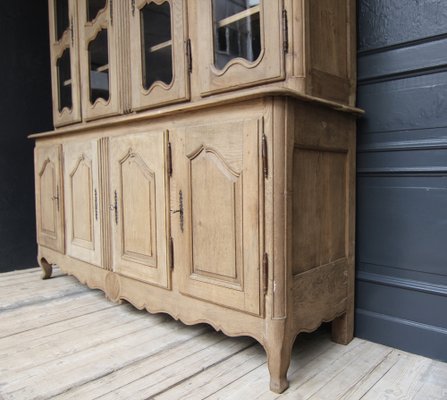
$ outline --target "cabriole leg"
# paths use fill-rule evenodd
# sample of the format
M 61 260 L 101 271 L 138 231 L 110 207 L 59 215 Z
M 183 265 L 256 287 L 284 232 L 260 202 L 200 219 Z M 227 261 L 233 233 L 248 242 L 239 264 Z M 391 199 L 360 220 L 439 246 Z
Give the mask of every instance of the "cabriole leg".
M 284 331 L 283 322 L 281 322 L 273 328 L 266 344 L 265 347 L 267 354 L 268 362 L 268 366 L 270 374 L 270 390 L 276 393 L 282 393 L 289 387 L 289 383 L 287 379 L 287 373 L 290 363 L 293 344 L 294 340 L 286 335 Z
M 38 258 L 38 262 L 42 270 L 42 276 L 41 274 L 42 279 L 47 279 L 51 278 L 52 273 L 52 269 L 53 269 L 51 264 L 49 264 L 45 258 Z

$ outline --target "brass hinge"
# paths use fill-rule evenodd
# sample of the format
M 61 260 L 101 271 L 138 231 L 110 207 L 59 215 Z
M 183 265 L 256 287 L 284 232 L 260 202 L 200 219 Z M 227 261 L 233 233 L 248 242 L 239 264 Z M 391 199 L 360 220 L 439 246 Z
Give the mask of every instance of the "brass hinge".
M 268 179 L 268 155 L 267 142 L 267 138 L 265 134 L 262 137 L 262 156 L 263 168 L 264 178 Z
M 188 72 L 191 73 L 192 71 L 192 55 L 191 44 L 191 40 L 189 39 L 187 39 L 186 44 L 186 52 L 188 67 Z
M 171 178 L 172 176 L 173 169 L 172 164 L 172 151 L 171 144 L 169 141 L 168 146 L 168 155 L 167 153 L 168 161 L 168 173 Z
M 268 270 L 269 266 L 268 255 L 267 253 L 264 253 L 262 262 L 263 274 L 263 293 L 266 294 L 268 289 Z
M 289 49 L 288 29 L 288 17 L 287 10 L 284 9 L 282 12 L 283 33 L 283 49 L 284 53 L 288 53 Z
M 170 254 L 170 261 L 169 259 L 170 265 L 170 269 L 173 270 L 174 268 L 174 244 L 172 236 L 170 239 L 170 250 L 169 248 Z

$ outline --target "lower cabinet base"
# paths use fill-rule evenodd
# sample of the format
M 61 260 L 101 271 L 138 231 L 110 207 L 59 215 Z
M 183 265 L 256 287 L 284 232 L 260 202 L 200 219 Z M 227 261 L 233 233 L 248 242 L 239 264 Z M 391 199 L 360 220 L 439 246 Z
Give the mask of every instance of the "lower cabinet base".
M 83 284 L 92 289 L 101 289 L 108 299 L 114 302 L 126 301 L 139 309 L 145 309 L 151 313 L 167 313 L 175 319 L 189 325 L 205 323 L 229 336 L 250 336 L 259 342 L 266 351 L 270 376 L 270 390 L 280 394 L 288 388 L 287 371 L 290 364 L 292 348 L 297 335 L 301 332 L 310 332 L 316 329 L 324 322 L 332 321 L 332 338 L 336 343 L 348 344 L 353 339 L 353 298 L 337 297 L 341 291 L 336 288 L 345 285 L 346 279 L 344 272 L 345 268 L 334 263 L 295 277 L 294 291 L 299 291 L 302 285 L 306 285 L 316 292 L 315 298 L 308 290 L 303 297 L 297 295 L 293 305 L 289 305 L 290 315 L 280 319 L 273 318 L 266 307 L 265 316 L 259 317 L 206 302 L 181 294 L 174 279 L 170 290 L 150 285 L 86 263 L 41 246 L 39 246 L 38 262 L 43 271 L 42 279 L 51 278 L 52 266 L 56 265 L 64 272 L 75 277 Z M 271 304 L 271 299 L 266 298 L 266 305 Z M 318 299 L 324 299 L 320 305 Z

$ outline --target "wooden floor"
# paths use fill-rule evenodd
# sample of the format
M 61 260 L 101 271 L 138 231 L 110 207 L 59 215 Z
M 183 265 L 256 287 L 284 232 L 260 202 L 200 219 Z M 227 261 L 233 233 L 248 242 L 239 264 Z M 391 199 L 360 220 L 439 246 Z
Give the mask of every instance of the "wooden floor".
M 32 269 L 0 274 L 0 399 L 145 399 L 233 399 L 238 400 L 261 399 L 430 399 L 447 399 L 447 364 L 357 339 L 348 346 L 333 344 L 324 330 L 308 335 L 300 335 L 295 345 L 293 359 L 289 372 L 290 388 L 281 396 L 268 391 L 268 374 L 265 354 L 261 346 L 249 338 L 229 338 L 205 325 L 186 326 L 165 315 L 154 315 L 136 310 L 128 304 L 116 305 L 107 301 L 102 293 L 85 288 L 74 279 L 56 271 L 52 280 L 40 281 L 40 270 Z

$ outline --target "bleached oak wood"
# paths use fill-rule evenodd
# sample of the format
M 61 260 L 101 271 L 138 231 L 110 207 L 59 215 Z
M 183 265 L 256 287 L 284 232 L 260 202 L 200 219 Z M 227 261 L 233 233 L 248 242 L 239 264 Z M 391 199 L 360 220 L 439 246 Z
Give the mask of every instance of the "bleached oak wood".
M 266 350 L 271 390 L 280 393 L 288 387 L 287 377 L 294 341 L 299 333 L 314 331 L 323 322 L 332 322 L 333 341 L 347 344 L 353 337 L 354 267 L 355 144 L 355 76 L 355 9 L 354 0 L 298 0 L 264 1 L 247 11 L 236 9 L 234 15 L 214 22 L 211 1 L 163 0 L 106 1 L 105 8 L 87 22 L 87 0 L 82 0 L 74 12 L 74 24 L 79 32 L 79 61 L 81 80 L 83 123 L 36 136 L 36 164 L 38 260 L 46 279 L 51 276 L 53 264 L 92 288 L 102 289 L 113 302 L 127 301 L 151 312 L 164 312 L 188 324 L 207 323 L 231 336 L 247 335 L 259 341 Z M 214 28 L 223 30 L 247 18 L 259 19 L 260 38 L 258 58 L 252 62 L 237 56 L 221 69 L 216 68 Z M 110 99 L 90 102 L 89 46 L 101 31 L 108 34 L 107 60 L 96 66 L 94 73 L 108 73 Z M 169 6 L 171 17 L 171 38 L 163 37 L 143 49 L 141 9 L 148 7 Z M 172 50 L 173 78 L 171 84 L 157 82 L 143 91 L 143 52 Z M 164 106 L 132 115 L 126 113 Z M 17 394 L 29 393 L 16 386 Z M 123 396 L 127 389 L 116 388 Z M 153 393 L 167 389 L 161 385 Z M 65 83 L 77 85 L 72 78 Z
M 79 153 L 89 160 L 87 148 L 99 140 L 98 152 L 100 189 L 98 196 L 104 212 L 98 214 L 109 224 L 102 224 L 101 234 L 111 239 L 103 242 L 102 253 L 104 260 L 111 260 L 111 267 L 98 268 L 80 257 L 58 254 L 43 246 L 39 247 L 39 259 L 57 265 L 91 287 L 101 289 L 114 301 L 127 300 L 139 308 L 166 312 L 188 323 L 208 322 L 230 335 L 248 335 L 257 339 L 267 351 L 272 391 L 281 392 L 289 386 L 286 377 L 295 336 L 300 332 L 315 330 L 322 322 L 348 315 L 351 325 L 334 326 L 334 336 L 338 331 L 346 343 L 352 338 L 352 284 L 348 282 L 353 276 L 353 220 L 351 216 L 353 197 L 353 163 L 355 125 L 351 116 L 279 97 L 239 104 L 239 108 L 223 107 L 156 121 L 149 129 L 147 123 L 119 126 L 104 133 L 94 129 L 83 137 L 51 138 L 38 144 L 46 147 L 62 145 L 64 149 L 76 149 L 64 161 L 66 171 L 73 176 L 82 162 Z M 299 217 L 308 213 L 313 204 L 320 204 L 321 213 L 303 226 Z M 297 239 L 305 240 L 303 245 L 314 258 L 293 254 Z M 321 233 L 317 240 L 302 234 L 313 221 Z M 300 161 L 301 153 L 322 155 Z M 321 158 L 318 175 L 313 177 L 314 166 Z M 320 192 L 311 191 L 316 181 L 322 186 Z M 167 291 L 152 285 L 172 289 Z
M 39 245 L 49 247 L 63 253 L 65 248 L 64 241 L 64 208 L 63 183 L 61 161 L 61 149 L 60 145 L 39 147 L 35 149 L 35 171 L 36 193 L 36 213 L 37 235 L 37 241 Z M 51 266 L 46 262 L 41 262 L 40 266 L 42 267 L 44 274 L 44 278 L 51 276 Z
M 66 225 L 66 236 L 67 254 L 98 266 L 102 266 L 102 249 L 101 222 L 102 206 L 99 201 L 102 195 L 99 181 L 100 177 L 99 173 L 98 146 L 97 141 L 70 143 L 63 146 L 64 165 Z
M 169 288 L 169 211 L 168 174 L 166 165 L 167 139 L 167 132 L 157 131 L 149 131 L 135 135 L 126 135 L 110 139 L 110 215 L 112 230 L 113 270 L 119 273 L 136 279 Z

